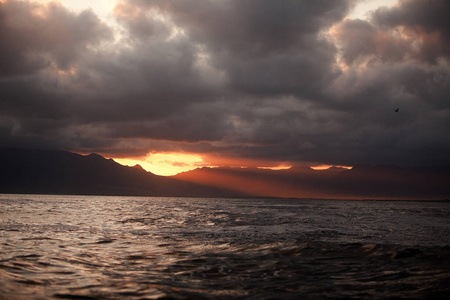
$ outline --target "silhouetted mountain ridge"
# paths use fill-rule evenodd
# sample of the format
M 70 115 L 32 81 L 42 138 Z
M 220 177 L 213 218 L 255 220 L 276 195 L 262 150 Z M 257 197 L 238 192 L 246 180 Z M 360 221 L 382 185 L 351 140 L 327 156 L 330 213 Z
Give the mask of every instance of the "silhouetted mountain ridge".
M 92 154 L 85 156 L 69 152 L 56 150 L 45 150 L 10 148 L 0 148 L 0 193 L 33 193 L 66 194 L 118 195 L 174 196 L 217 197 L 241 196 L 224 190 L 208 187 L 171 178 L 156 175 L 146 171 L 140 167 L 129 167 L 120 165 L 111 159 L 107 159 L 97 154 Z
M 424 167 L 407 167 L 392 165 L 356 165 L 351 169 L 335 167 L 324 170 L 315 170 L 304 166 L 294 167 L 284 170 L 229 168 L 203 168 L 178 174 L 174 178 L 230 190 L 245 194 L 268 197 L 309 198 L 373 199 L 450 199 L 450 166 Z
M 428 167 L 403 167 L 392 165 L 356 165 L 351 169 L 335 167 L 325 170 L 316 170 L 303 166 L 298 166 L 283 170 L 276 170 L 252 168 L 211 168 L 205 167 L 186 172 L 170 177 L 159 176 L 146 171 L 139 165 L 132 167 L 123 166 L 110 159 L 106 159 L 98 154 L 82 155 L 64 151 L 9 148 L 0 148 L 0 193 L 33 193 L 66 194 L 170 196 L 215 197 L 270 197 L 305 198 L 377 199 L 450 199 L 450 166 Z

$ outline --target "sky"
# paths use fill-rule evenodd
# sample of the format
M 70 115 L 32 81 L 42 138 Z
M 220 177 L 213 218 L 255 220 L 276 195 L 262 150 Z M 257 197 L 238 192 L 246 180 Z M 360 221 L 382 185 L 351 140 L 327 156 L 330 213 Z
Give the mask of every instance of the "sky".
M 328 165 L 353 166 L 357 164 L 450 165 L 450 0 L 359 1 L 351 0 L 282 1 L 202 0 L 160 0 L 36 1 L 0 0 L 0 146 L 58 149 L 85 154 L 97 153 L 127 165 L 139 164 L 155 174 L 168 175 L 202 166 L 235 166 L 283 168 L 295 165 L 321 166 Z

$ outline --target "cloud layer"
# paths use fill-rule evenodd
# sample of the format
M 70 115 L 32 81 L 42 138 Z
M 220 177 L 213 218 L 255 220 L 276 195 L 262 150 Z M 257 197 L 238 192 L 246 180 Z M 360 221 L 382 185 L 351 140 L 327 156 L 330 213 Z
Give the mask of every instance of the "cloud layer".
M 450 164 L 450 42 L 449 1 L 405 0 L 390 8 L 380 8 L 364 20 L 346 18 L 355 1 L 243 1 L 121 0 L 113 11 L 115 25 L 105 23 L 90 10 L 76 13 L 56 3 L 42 4 L 27 1 L 3 0 L 0 6 L 0 145 L 54 148 L 85 152 L 95 152 L 114 157 L 138 156 L 150 152 L 172 151 L 199 153 L 213 164 L 226 159 L 240 161 L 251 160 L 266 164 L 285 162 L 293 164 L 318 163 L 342 165 L 395 163 L 411 165 Z

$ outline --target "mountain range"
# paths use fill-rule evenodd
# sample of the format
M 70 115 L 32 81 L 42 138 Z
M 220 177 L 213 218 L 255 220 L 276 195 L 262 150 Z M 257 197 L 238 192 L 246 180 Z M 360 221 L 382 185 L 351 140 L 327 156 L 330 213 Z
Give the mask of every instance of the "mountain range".
M 324 170 L 315 170 L 308 167 L 294 167 L 284 170 L 276 170 L 252 168 L 203 168 L 179 174 L 173 177 L 186 181 L 238 192 L 250 196 L 296 198 L 352 199 L 444 199 L 450 198 L 450 167 L 403 167 L 392 165 L 357 165 L 350 169 L 335 167 Z
M 106 159 L 98 154 L 82 155 L 65 151 L 10 148 L 0 148 L 0 193 L 22 193 L 55 194 L 107 195 L 154 196 L 229 197 L 236 195 L 223 189 L 218 189 L 163 176 L 159 176 L 146 171 L 138 165 L 133 167 L 123 166 L 111 159 Z
M 124 166 L 96 154 L 82 155 L 65 151 L 12 148 L 0 148 L 0 193 L 74 194 L 95 195 L 165 196 L 204 197 L 272 197 L 297 198 L 358 199 L 410 199 L 441 200 L 450 198 L 450 167 L 409 167 L 390 165 L 357 165 L 350 169 L 335 167 L 324 170 L 315 170 L 308 167 L 294 167 L 284 170 L 276 170 L 253 168 L 200 168 L 168 177 L 155 175 L 142 169 L 139 165 L 132 167 Z

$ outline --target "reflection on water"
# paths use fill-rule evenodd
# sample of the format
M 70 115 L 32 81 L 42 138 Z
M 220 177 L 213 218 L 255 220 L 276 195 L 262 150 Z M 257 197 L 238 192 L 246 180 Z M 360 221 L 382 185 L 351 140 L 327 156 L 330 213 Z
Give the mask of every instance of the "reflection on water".
M 450 293 L 450 203 L 440 202 L 335 201 L 315 200 L 157 198 L 26 195 L 0 195 L 0 299 L 169 299 L 243 299 L 356 298 L 360 299 L 409 298 L 447 299 Z

